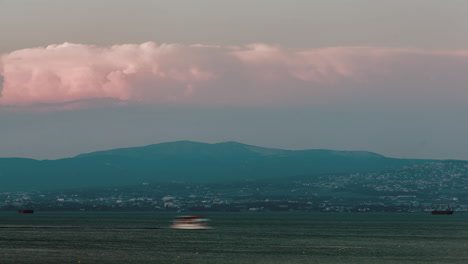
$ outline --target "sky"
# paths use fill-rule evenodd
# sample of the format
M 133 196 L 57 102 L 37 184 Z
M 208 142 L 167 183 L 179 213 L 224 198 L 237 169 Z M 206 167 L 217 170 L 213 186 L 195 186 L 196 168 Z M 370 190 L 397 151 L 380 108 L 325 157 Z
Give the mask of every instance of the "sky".
M 468 1 L 410 0 L 314 0 L 246 0 L 150 1 L 88 0 L 74 1 L 52 0 L 0 0 L 0 157 L 25 157 L 39 159 L 58 159 L 98 150 L 146 145 L 168 141 L 189 140 L 208 142 L 237 141 L 253 145 L 290 149 L 305 149 L 366 150 L 392 157 L 407 158 L 468 159 L 468 61 Z

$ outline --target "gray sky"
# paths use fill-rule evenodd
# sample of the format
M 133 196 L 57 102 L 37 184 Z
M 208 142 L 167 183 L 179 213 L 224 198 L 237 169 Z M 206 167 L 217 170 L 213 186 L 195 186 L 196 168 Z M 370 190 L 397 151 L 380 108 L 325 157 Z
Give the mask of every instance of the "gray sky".
M 13 156 L 43 158 L 54 158 L 74 156 L 80 153 L 120 147 L 141 146 L 153 143 L 180 140 L 192 140 L 213 143 L 233 140 L 255 145 L 291 149 L 319 148 L 349 150 L 368 150 L 394 157 L 417 158 L 468 158 L 466 151 L 468 144 L 464 138 L 468 132 L 466 109 L 455 108 L 447 109 L 415 109 L 411 111 L 385 108 L 369 109 L 356 106 L 352 107 L 264 108 L 217 108 L 161 108 L 133 107 L 94 109 L 48 113 L 0 113 L 2 123 L 0 148 L 4 156 Z
M 168 1 L 154 0 L 85 0 L 75 1 L 53 0 L 2 0 L 0 4 L 0 25 L 1 39 L 0 52 L 56 43 L 70 42 L 86 44 L 109 45 L 124 43 L 140 43 L 148 41 L 190 44 L 198 43 L 228 45 L 234 45 L 261 42 L 291 47 L 310 48 L 334 46 L 393 46 L 438 49 L 464 49 L 468 44 L 468 35 L 466 31 L 468 23 L 468 2 L 464 0 L 452 0 L 448 1 L 432 0 L 294 0 L 286 2 L 282 0 L 172 0 Z
M 350 150 L 369 150 L 393 157 L 416 158 L 445 158 L 468 159 L 468 144 L 465 139 L 468 132 L 468 58 L 468 1 L 462 0 L 322 0 L 196 0 L 147 1 L 95 0 L 68 1 L 60 0 L 0 0 L 0 54 L 4 54 L 0 69 L 0 148 L 0 157 L 62 158 L 97 150 L 144 145 L 186 139 L 206 142 L 237 141 L 255 145 L 293 149 L 320 148 Z M 35 47 L 65 42 L 85 45 L 44 49 Z M 198 43 L 224 47 L 199 49 L 189 45 Z M 232 45 L 244 52 L 233 59 L 230 54 Z M 148 41 L 158 43 L 149 45 L 108 47 L 129 43 L 140 44 Z M 103 79 L 110 80 L 111 86 L 95 87 Z M 160 47 L 160 43 L 179 43 L 183 46 Z M 268 46 L 241 47 L 252 43 L 264 43 Z M 23 52 L 14 52 L 25 48 L 36 48 Z M 91 100 L 83 108 L 82 100 Z M 160 81 L 171 74 L 173 79 Z M 96 45 L 104 49 L 96 49 L 88 45 Z

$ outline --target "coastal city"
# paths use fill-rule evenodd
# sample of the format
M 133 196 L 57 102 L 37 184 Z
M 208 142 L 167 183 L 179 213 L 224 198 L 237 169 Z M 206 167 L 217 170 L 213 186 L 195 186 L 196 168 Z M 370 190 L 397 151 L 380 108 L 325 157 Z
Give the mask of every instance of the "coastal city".
M 468 199 L 467 195 L 468 177 L 466 177 L 467 166 L 465 162 L 450 161 L 452 162 L 438 162 L 409 166 L 396 171 L 383 172 L 305 176 L 283 179 L 230 183 L 206 184 L 182 182 L 152 183 L 145 182 L 135 186 L 105 187 L 101 188 L 52 191 L 34 191 L 0 192 L 0 211 L 29 209 L 47 211 L 184 211 L 196 212 L 211 211 L 229 212 L 252 211 L 308 211 L 331 212 L 423 212 L 435 210 L 450 210 L 458 212 L 468 212 Z

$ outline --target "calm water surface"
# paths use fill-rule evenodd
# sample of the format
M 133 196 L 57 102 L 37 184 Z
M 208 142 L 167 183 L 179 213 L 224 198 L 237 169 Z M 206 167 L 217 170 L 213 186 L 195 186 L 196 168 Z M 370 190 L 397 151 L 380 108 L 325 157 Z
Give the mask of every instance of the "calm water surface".
M 64 227 L 69 226 L 84 227 L 90 229 L 24 229 L 16 228 L 0 229 L 0 264 L 17 263 L 91 263 L 95 264 L 110 263 L 277 263 L 468 263 L 468 214 L 455 214 L 451 216 L 433 216 L 429 214 L 337 214 L 315 213 L 215 213 L 209 215 L 216 229 L 210 230 L 173 230 L 167 228 L 176 214 L 164 213 L 135 213 L 39 212 L 29 215 L 12 212 L 0 212 L 0 226 L 5 227 Z M 162 228 L 153 230 L 123 229 L 91 229 L 97 227 L 124 227 L 128 228 L 157 227 Z

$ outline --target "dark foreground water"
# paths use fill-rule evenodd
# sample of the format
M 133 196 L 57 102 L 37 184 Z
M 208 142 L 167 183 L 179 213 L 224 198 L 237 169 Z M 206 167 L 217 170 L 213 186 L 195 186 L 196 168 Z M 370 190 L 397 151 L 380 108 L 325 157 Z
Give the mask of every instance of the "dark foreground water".
M 455 214 L 451 216 L 433 216 L 429 214 L 336 214 L 314 213 L 221 213 L 209 215 L 216 228 L 212 230 L 172 230 L 167 228 L 175 214 L 161 213 L 62 213 L 38 212 L 32 215 L 20 214 L 13 212 L 2 212 L 0 216 L 0 227 L 25 227 L 29 226 L 42 227 L 60 227 L 71 226 L 92 228 L 99 227 L 161 227 L 162 229 L 148 230 L 126 229 L 30 229 L 12 228 L 0 229 L 0 264 L 17 263 L 91 263 L 95 264 L 106 263 L 263 263 L 425 263 L 468 263 L 468 214 Z

